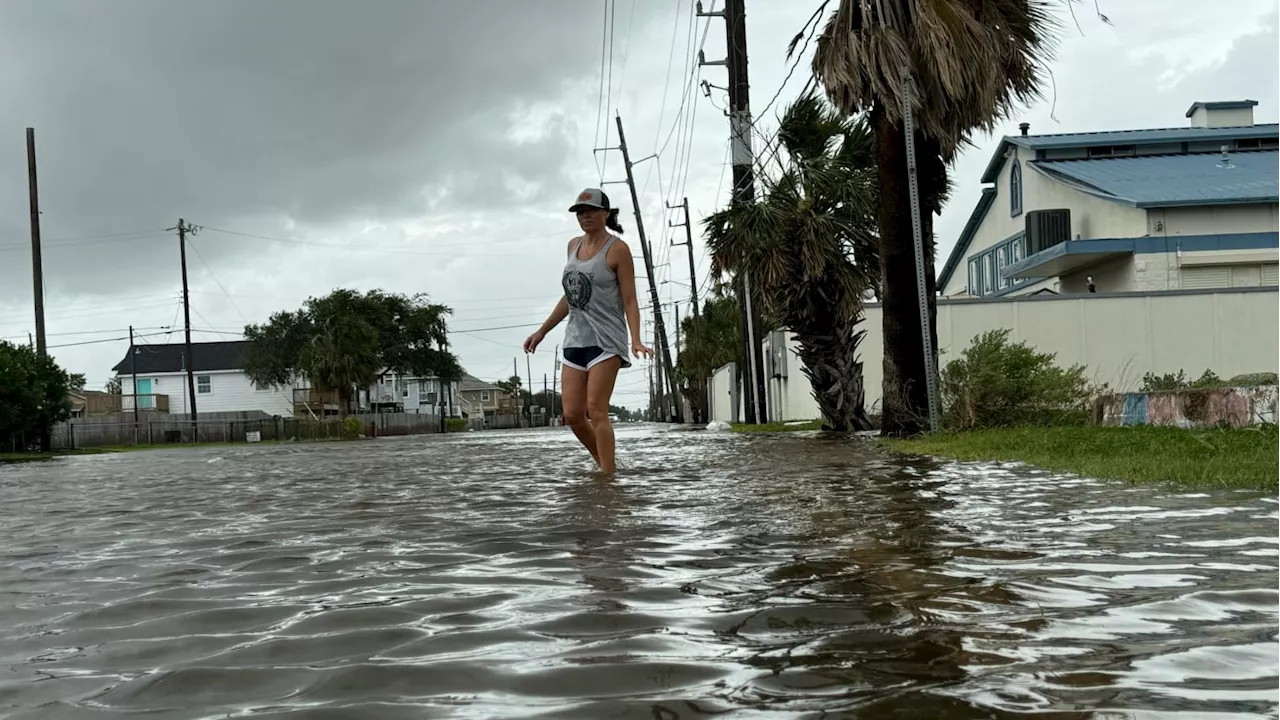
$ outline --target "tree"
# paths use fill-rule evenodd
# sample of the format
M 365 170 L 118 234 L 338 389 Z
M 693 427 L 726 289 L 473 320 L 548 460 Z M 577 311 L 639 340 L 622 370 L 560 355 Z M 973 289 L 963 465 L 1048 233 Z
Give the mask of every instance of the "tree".
M 110 379 L 105 383 L 104 390 L 107 394 L 118 395 L 122 395 L 122 380 L 118 376 Z
M 19 451 L 38 448 L 42 434 L 51 430 L 54 424 L 64 421 L 70 416 L 70 404 L 68 396 L 70 377 L 51 357 L 39 355 L 32 347 L 0 341 L 0 449 Z
M 514 375 L 506 380 L 496 382 L 495 385 L 502 391 L 516 398 L 521 398 L 522 381 L 519 375 Z
M 882 274 L 884 375 L 881 433 L 895 437 L 920 433 L 928 416 L 926 375 L 920 321 L 902 109 L 908 89 L 902 71 L 909 70 L 914 86 L 912 109 L 922 235 L 925 240 L 925 270 L 930 334 L 937 352 L 933 214 L 939 212 L 948 188 L 946 166 L 975 130 L 993 131 L 1015 106 L 1039 98 L 1045 61 L 1052 53 L 1051 29 L 1055 24 L 1042 2 L 1023 0 L 841 0 L 819 38 L 811 69 L 833 104 L 845 114 L 869 116 L 874 133 L 879 196 L 878 228 Z
M 74 391 L 82 391 L 87 383 L 85 375 L 81 373 L 70 373 L 68 376 L 68 389 Z
M 321 298 L 309 298 L 300 310 L 274 313 L 266 324 L 245 326 L 245 336 L 252 342 L 246 360 L 245 374 L 259 387 L 284 387 L 305 376 L 317 390 L 336 395 L 342 408 L 349 409 L 355 388 L 371 385 L 382 371 L 414 376 L 435 376 L 447 382 L 462 378 L 462 367 L 449 349 L 447 321 L 451 308 L 428 302 L 425 295 L 404 296 L 375 290 L 364 293 L 341 288 Z
M 718 368 L 737 360 L 740 353 L 739 312 L 736 297 L 726 294 L 724 285 L 717 285 L 706 299 L 699 317 L 687 316 L 681 319 L 683 345 L 678 355 L 674 370 L 682 393 L 686 396 L 698 417 L 704 420 L 708 417 L 706 405 L 705 382 Z
M 842 432 L 869 428 L 858 345 L 865 333 L 856 327 L 862 320 L 862 298 L 876 289 L 879 266 L 875 233 L 875 170 L 872 160 L 872 139 L 865 122 L 847 120 L 813 94 L 806 94 L 785 109 L 777 137 L 787 160 L 776 178 L 764 177 L 764 198 L 756 203 L 731 206 L 705 220 L 713 273 L 749 271 L 766 319 L 791 331 L 799 344 L 799 355 L 827 427 Z

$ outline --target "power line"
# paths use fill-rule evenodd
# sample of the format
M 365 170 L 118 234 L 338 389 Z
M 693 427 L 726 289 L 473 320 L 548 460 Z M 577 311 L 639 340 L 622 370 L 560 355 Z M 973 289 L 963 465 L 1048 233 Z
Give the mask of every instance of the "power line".
M 231 295 L 219 280 L 209 264 L 205 261 L 195 245 L 195 243 L 188 239 L 188 245 L 195 254 L 197 258 L 209 273 L 211 277 L 221 290 L 224 296 L 246 324 L 251 323 L 241 311 L 234 301 Z

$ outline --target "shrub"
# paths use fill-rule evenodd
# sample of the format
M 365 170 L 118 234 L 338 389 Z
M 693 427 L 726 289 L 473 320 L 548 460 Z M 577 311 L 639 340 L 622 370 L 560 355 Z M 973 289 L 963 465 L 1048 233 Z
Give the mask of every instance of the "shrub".
M 464 431 L 467 426 L 467 421 L 462 418 L 448 418 L 446 421 L 446 428 L 448 432 L 455 432 Z
M 972 344 L 946 365 L 941 374 L 941 399 L 946 427 L 953 429 L 969 429 L 1006 426 L 1081 423 L 1087 419 L 1091 390 L 1084 374 L 1085 366 L 1077 365 L 1064 369 L 1055 365 L 1055 354 L 1037 352 L 1022 342 L 1008 342 L 1009 329 L 1000 329 L 987 332 L 974 338 Z
M 1151 392 L 1174 391 L 1188 389 L 1204 389 L 1222 387 L 1226 385 L 1213 371 L 1206 369 L 1200 377 L 1193 381 L 1189 380 L 1184 371 L 1180 370 L 1177 374 L 1169 373 L 1161 375 L 1156 375 L 1150 372 L 1144 374 L 1141 388 L 1141 392 Z
M 356 417 L 348 417 L 343 420 L 343 426 L 344 434 L 348 437 L 356 437 L 360 435 L 363 428 L 361 420 Z

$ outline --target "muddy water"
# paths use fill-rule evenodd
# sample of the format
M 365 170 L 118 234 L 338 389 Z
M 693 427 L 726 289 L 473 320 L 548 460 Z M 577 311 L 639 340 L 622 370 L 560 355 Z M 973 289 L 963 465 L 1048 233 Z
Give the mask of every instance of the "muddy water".
M 0 467 L 0 717 L 15 718 L 560 718 L 1267 718 L 1277 714 L 1277 502 L 1253 492 L 1193 493 L 1062 477 L 1020 468 L 897 459 L 876 455 L 863 443 L 802 436 L 753 438 L 637 427 L 621 432 L 623 475 L 612 482 L 594 479 L 567 433 L 482 433 L 361 443 L 159 451 Z

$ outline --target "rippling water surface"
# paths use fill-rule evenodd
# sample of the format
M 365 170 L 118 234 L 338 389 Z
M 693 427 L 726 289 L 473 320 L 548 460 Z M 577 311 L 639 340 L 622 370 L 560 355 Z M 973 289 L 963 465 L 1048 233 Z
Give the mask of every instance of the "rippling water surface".
M 530 718 L 1103 718 L 1167 719 L 1274 718 L 1277 712 L 1277 504 L 1275 498 L 1247 492 L 1195 493 L 1063 477 L 1017 467 L 887 458 L 861 442 L 808 436 L 752 437 L 635 427 L 620 432 L 622 475 L 613 481 L 594 478 L 566 432 L 484 433 L 352 443 L 156 451 L 0 467 L 0 718 Z

